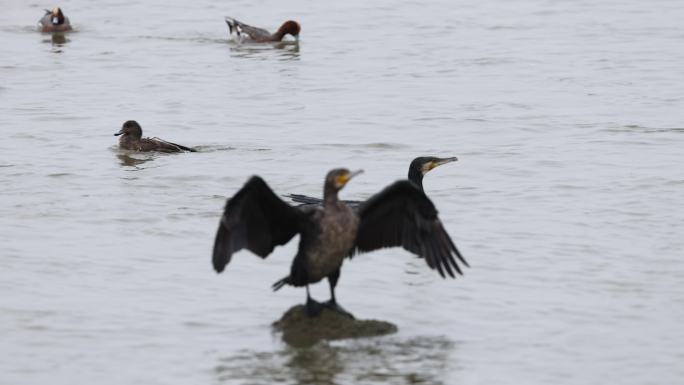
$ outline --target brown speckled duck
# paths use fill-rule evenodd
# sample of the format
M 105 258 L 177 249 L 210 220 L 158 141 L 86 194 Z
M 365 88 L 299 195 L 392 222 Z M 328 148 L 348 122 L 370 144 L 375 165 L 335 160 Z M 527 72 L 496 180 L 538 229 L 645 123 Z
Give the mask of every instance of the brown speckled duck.
M 124 123 L 120 131 L 114 134 L 116 136 L 122 135 L 119 140 L 119 145 L 122 149 L 145 152 L 154 151 L 170 153 L 173 152 L 197 152 L 194 149 L 173 143 L 157 138 L 142 138 L 142 128 L 135 120 L 129 120 Z
M 72 30 L 69 19 L 64 15 L 62 11 L 59 7 L 56 7 L 51 10 L 45 10 L 45 14 L 38 22 L 40 31 L 45 33 L 56 32 L 66 32 Z
M 282 40 L 285 35 L 289 34 L 298 40 L 299 35 L 301 28 L 298 22 L 291 20 L 284 22 L 281 26 L 274 34 L 264 29 L 251 26 L 243 23 L 231 17 L 226 17 L 225 20 L 229 28 L 229 34 L 236 33 L 237 39 L 241 42 L 253 42 L 257 43 L 272 42 L 278 42 Z

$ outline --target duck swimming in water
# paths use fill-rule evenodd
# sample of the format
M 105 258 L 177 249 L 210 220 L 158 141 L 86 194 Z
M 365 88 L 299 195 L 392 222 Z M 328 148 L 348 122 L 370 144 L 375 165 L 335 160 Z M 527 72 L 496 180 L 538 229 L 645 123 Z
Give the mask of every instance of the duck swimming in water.
M 56 7 L 51 10 L 45 10 L 45 14 L 38 22 L 40 31 L 45 33 L 54 32 L 66 32 L 72 29 L 69 19 L 64 15 L 62 11 L 59 7 Z
M 426 174 L 433 169 L 444 164 L 457 161 L 457 157 L 441 158 L 430 156 L 424 157 L 416 157 L 410 164 L 408 172 L 408 180 L 413 183 L 424 193 L 424 190 L 422 182 L 425 175 Z M 294 202 L 303 205 L 317 205 L 322 203 L 322 199 L 300 194 L 288 194 L 284 196 L 289 198 Z M 357 209 L 364 202 L 358 201 L 345 200 L 344 202 L 351 207 Z
M 426 260 L 428 267 L 437 270 L 442 277 L 463 274 L 454 257 L 467 266 L 465 261 L 444 229 L 433 204 L 415 184 L 405 180 L 395 182 L 363 203 L 358 210 L 354 210 L 338 199 L 338 193 L 352 178 L 362 171 L 352 172 L 346 169 L 333 169 L 325 177 L 323 204 L 294 207 L 281 200 L 260 177 L 254 176 L 227 202 L 216 234 L 212 260 L 215 271 L 221 273 L 230 261 L 234 253 L 246 248 L 264 259 L 271 254 L 276 246 L 288 243 L 296 234 L 300 235 L 299 247 L 292 263 L 289 275 L 273 284 L 273 289 L 277 290 L 286 285 L 307 288 L 306 307 L 309 316 L 316 316 L 325 306 L 354 318 L 337 303 L 335 291 L 343 261 L 357 253 L 367 252 L 383 248 L 400 246 Z M 308 286 L 325 278 L 329 280 L 331 299 L 323 304 L 311 299 Z
M 194 149 L 173 143 L 157 138 L 142 138 L 142 128 L 135 120 L 130 120 L 125 122 L 120 130 L 114 136 L 122 135 L 119 140 L 119 145 L 122 149 L 145 152 L 154 151 L 170 153 L 175 152 L 197 152 Z
M 226 17 L 225 20 L 229 28 L 229 35 L 236 34 L 238 41 L 243 42 L 253 42 L 257 43 L 272 42 L 278 42 L 282 40 L 284 36 L 289 34 L 298 40 L 299 34 L 301 30 L 300 24 L 298 22 L 291 20 L 284 22 L 281 26 L 274 34 L 264 29 L 251 26 L 243 23 L 233 18 Z

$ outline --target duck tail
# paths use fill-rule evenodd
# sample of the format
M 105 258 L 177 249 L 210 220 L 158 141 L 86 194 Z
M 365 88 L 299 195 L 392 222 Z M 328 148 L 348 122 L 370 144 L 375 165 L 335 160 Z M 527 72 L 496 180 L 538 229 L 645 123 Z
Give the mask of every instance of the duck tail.
M 292 283 L 290 277 L 291 276 L 288 276 L 284 278 L 279 280 L 272 285 L 273 292 L 274 291 L 276 291 L 286 285 L 292 285 Z
M 192 152 L 196 152 L 198 151 L 192 148 L 191 148 L 167 141 L 157 137 L 154 137 L 150 139 L 175 147 L 183 151 Z

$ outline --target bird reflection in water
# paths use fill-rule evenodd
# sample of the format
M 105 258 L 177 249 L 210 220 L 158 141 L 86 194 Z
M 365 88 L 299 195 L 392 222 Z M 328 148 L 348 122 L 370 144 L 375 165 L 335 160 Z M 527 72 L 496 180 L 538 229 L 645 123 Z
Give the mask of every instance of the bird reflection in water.
M 154 156 L 147 154 L 143 155 L 140 157 L 134 157 L 126 153 L 119 153 L 116 157 L 120 160 L 120 164 L 123 166 L 133 167 L 137 169 L 143 169 L 139 166 L 154 159 Z
M 56 46 L 61 46 L 65 44 L 70 41 L 64 34 L 54 33 L 56 34 L 52 34 L 51 39 L 51 43 Z
M 42 39 L 42 43 L 51 44 L 52 48 L 52 52 L 57 53 L 63 53 L 62 48 L 68 43 L 72 41 L 67 38 L 66 34 L 60 33 L 54 33 L 50 35 L 50 39 L 46 37 Z
M 221 358 L 214 370 L 219 382 L 261 384 L 287 383 L 308 384 L 351 384 L 355 383 L 372 384 L 438 384 L 449 383 L 449 378 L 457 368 L 449 366 L 454 352 L 455 344 L 445 338 L 435 337 L 416 337 L 406 340 L 400 340 L 396 338 L 386 339 L 354 340 L 340 343 L 321 343 L 309 348 L 286 348 L 280 351 L 268 352 L 242 351 L 232 356 Z
M 282 60 L 299 60 L 300 56 L 300 47 L 298 41 L 282 41 L 273 43 L 251 44 L 247 43 L 243 44 L 233 43 L 230 44 L 230 50 L 233 56 L 237 57 L 255 59 L 263 59 L 272 58 L 275 56 Z

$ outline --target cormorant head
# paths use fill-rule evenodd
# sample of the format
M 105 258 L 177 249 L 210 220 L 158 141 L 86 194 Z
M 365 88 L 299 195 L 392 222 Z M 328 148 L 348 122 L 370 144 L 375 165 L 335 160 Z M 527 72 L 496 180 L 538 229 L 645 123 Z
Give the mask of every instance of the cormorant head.
M 453 162 L 459 160 L 455 157 L 444 158 L 430 157 L 416 157 L 411 163 L 409 167 L 408 179 L 412 182 L 419 186 L 422 191 L 422 180 L 425 174 L 431 170 L 437 167 L 447 163 Z
M 342 189 L 348 182 L 350 180 L 357 175 L 361 174 L 364 170 L 359 170 L 352 172 L 344 168 L 334 169 L 328 172 L 325 180 L 324 193 L 324 198 L 328 196 L 336 195 L 338 191 Z
M 122 135 L 129 136 L 134 138 L 138 138 L 138 139 L 142 137 L 142 128 L 135 120 L 130 120 L 123 123 L 121 130 L 114 134 L 114 136 Z

